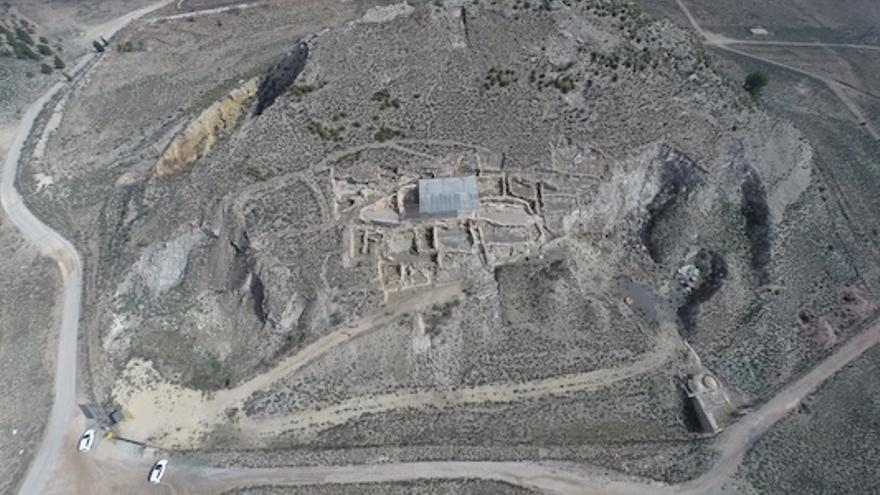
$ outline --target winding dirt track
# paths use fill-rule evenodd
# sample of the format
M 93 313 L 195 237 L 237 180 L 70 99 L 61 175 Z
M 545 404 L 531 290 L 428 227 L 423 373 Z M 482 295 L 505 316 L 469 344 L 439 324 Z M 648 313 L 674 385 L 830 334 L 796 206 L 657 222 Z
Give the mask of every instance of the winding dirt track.
M 855 118 L 857 122 L 873 139 L 880 141 L 880 134 L 866 117 L 861 109 L 849 96 L 846 92 L 852 91 L 876 101 L 876 97 L 836 80 L 783 63 L 747 52 L 730 45 L 746 45 L 761 46 L 765 45 L 840 48 L 838 47 L 880 50 L 880 47 L 868 45 L 832 44 L 800 42 L 780 42 L 732 39 L 706 30 L 700 25 L 682 0 L 676 0 L 679 7 L 684 13 L 692 27 L 704 40 L 705 44 L 739 55 L 792 71 L 815 79 L 826 84 L 829 88 L 841 101 Z
M 20 124 L 16 138 L 6 157 L 0 191 L 3 209 L 26 239 L 38 247 L 42 254 L 56 260 L 63 277 L 62 298 L 62 317 L 55 368 L 55 376 L 53 388 L 54 400 L 39 448 L 32 461 L 19 491 L 23 495 L 40 493 L 60 449 L 64 432 L 75 408 L 77 333 L 79 317 L 82 279 L 81 261 L 75 248 L 65 239 L 38 219 L 27 209 L 15 187 L 19 158 L 25 141 L 37 117 L 47 102 L 64 87 L 62 83 L 57 83 L 47 93 L 28 108 Z
M 57 82 L 41 97 L 28 107 L 19 123 L 15 139 L 5 159 L 0 188 L 0 201 L 6 214 L 27 240 L 34 244 L 42 254 L 56 260 L 63 277 L 61 326 L 58 343 L 53 390 L 53 403 L 39 448 L 34 457 L 19 491 L 21 495 L 37 494 L 42 491 L 49 473 L 58 456 L 65 431 L 76 408 L 76 383 L 77 337 L 82 287 L 82 265 L 79 254 L 71 243 L 41 221 L 28 210 L 15 186 L 22 149 L 40 113 L 49 101 L 65 87 L 65 83 Z M 127 14 L 110 23 L 103 35 L 105 39 L 109 39 L 130 22 L 165 5 L 169 1 L 163 1 Z M 98 54 L 91 53 L 80 60 L 72 71 L 74 76 L 78 76 Z
M 512 402 L 558 394 L 597 390 L 621 381 L 639 376 L 663 365 L 674 355 L 675 350 L 682 348 L 676 329 L 670 325 L 664 325 L 658 341 L 652 350 L 639 356 L 634 362 L 618 367 L 558 376 L 519 383 L 488 384 L 455 390 L 384 394 L 370 397 L 355 397 L 325 408 L 269 418 L 244 418 L 239 425 L 244 431 L 265 436 L 276 434 L 289 430 L 305 429 L 312 425 L 319 425 L 323 428 L 341 424 L 361 416 L 396 409 L 408 408 L 443 407 L 472 404 Z
M 470 404 L 512 402 L 551 395 L 596 390 L 649 372 L 663 365 L 685 348 L 673 325 L 664 324 L 652 349 L 622 366 L 517 383 L 489 384 L 447 391 L 437 390 L 359 396 L 320 408 L 267 417 L 241 417 L 234 428 L 253 440 L 253 446 L 265 445 L 265 439 L 291 430 L 310 431 L 325 429 L 365 415 L 403 408 L 445 407 Z M 294 373 L 339 346 L 425 308 L 452 300 L 462 294 L 462 286 L 456 282 L 420 290 L 323 337 L 282 361 L 278 366 L 232 389 L 215 392 L 214 396 L 186 406 L 185 410 L 176 409 L 174 396 L 161 393 L 150 393 L 147 404 L 141 403 L 141 421 L 137 416 L 126 421 L 124 433 L 135 438 L 143 438 L 156 435 L 151 429 L 158 427 L 163 431 L 181 431 L 187 425 L 201 433 L 228 423 L 225 413 L 229 408 L 239 408 L 256 392 L 269 389 L 276 382 Z M 178 441 L 182 439 L 173 435 L 164 441 Z
M 496 480 L 553 493 L 568 494 L 694 494 L 715 493 L 736 470 L 749 447 L 774 424 L 795 408 L 801 400 L 834 374 L 880 341 L 880 324 L 875 324 L 846 343 L 810 372 L 781 390 L 774 398 L 727 430 L 719 440 L 722 459 L 710 472 L 690 482 L 672 486 L 629 478 L 601 469 L 566 463 L 512 462 L 428 462 L 349 466 L 303 467 L 259 469 L 234 468 L 224 469 L 188 465 L 184 459 L 169 474 L 169 487 L 175 493 L 203 493 L 220 492 L 231 488 L 270 484 L 305 485 L 332 483 L 385 482 L 428 478 L 443 479 L 474 478 Z M 10 218 L 41 251 L 57 260 L 64 276 L 64 309 L 55 380 L 55 401 L 43 441 L 20 490 L 22 494 L 39 493 L 58 452 L 64 431 L 73 412 L 76 369 L 76 337 L 81 289 L 81 272 L 79 256 L 71 244 L 32 215 L 22 202 L 14 186 L 22 146 L 40 110 L 64 86 L 59 83 L 28 109 L 19 127 L 19 132 L 5 162 L 0 192 L 3 206 Z M 241 392 L 257 390 L 269 384 L 280 375 L 273 373 L 249 382 Z M 122 25 L 168 2 L 161 3 L 125 16 Z M 289 371 L 299 365 L 292 361 L 283 365 L 283 370 Z M 697 30 L 702 32 L 680 0 L 680 4 Z M 827 83 L 828 79 L 808 74 Z M 721 48 L 737 52 L 729 47 L 717 45 Z
M 419 292 L 377 312 L 364 317 L 315 341 L 295 354 L 285 359 L 269 371 L 241 384 L 233 389 L 217 392 L 215 397 L 217 401 L 225 403 L 235 403 L 246 399 L 255 392 L 269 388 L 273 383 L 286 377 L 336 347 L 378 328 L 389 325 L 406 314 L 416 312 L 426 307 L 451 301 L 462 294 L 461 283 L 453 282 L 432 287 Z
M 876 320 L 873 325 L 846 343 L 811 371 L 782 389 L 774 398 L 726 430 L 717 442 L 722 456 L 713 469 L 697 479 L 677 485 L 670 485 L 628 477 L 600 468 L 571 463 L 533 462 L 433 462 L 391 463 L 371 465 L 301 467 L 253 469 L 243 468 L 211 468 L 181 465 L 174 486 L 181 493 L 219 493 L 232 488 L 260 485 L 303 485 L 387 482 L 396 482 L 420 479 L 455 479 L 470 478 L 501 481 L 550 493 L 624 495 L 648 494 L 665 495 L 695 495 L 719 493 L 722 487 L 736 472 L 745 454 L 758 438 L 777 422 L 783 418 L 820 385 L 867 350 L 880 343 L 880 324 Z
M 758 40 L 743 40 L 723 38 L 727 43 L 732 44 L 766 46 L 799 47 L 814 48 L 842 48 L 875 51 L 880 51 L 880 46 L 859 44 L 843 43 L 804 42 L 790 41 Z
M 584 467 L 568 463 L 509 462 L 466 462 L 444 461 L 440 462 L 396 463 L 369 465 L 325 467 L 305 467 L 239 470 L 234 469 L 216 470 L 211 469 L 203 470 L 194 477 L 188 489 L 193 493 L 220 493 L 228 489 L 259 485 L 303 485 L 400 482 L 421 479 L 478 479 L 499 481 L 544 492 L 570 495 L 585 494 L 634 495 L 649 493 L 671 493 L 668 486 L 608 477 L 601 469 Z

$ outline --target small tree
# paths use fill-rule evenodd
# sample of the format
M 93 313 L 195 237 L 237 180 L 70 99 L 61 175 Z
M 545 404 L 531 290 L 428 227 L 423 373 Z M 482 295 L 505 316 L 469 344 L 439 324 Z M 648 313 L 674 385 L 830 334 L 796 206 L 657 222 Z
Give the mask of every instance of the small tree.
M 44 63 L 42 64 L 41 65 L 41 72 L 44 74 L 48 74 L 52 73 L 53 70 L 52 67 L 45 63 Z
M 62 70 L 66 67 L 63 61 L 60 57 L 56 55 L 54 58 L 54 65 L 55 69 Z
M 25 59 L 29 58 L 33 60 L 40 60 L 41 56 L 34 51 L 27 45 L 20 42 L 15 43 L 13 46 L 17 59 Z
M 17 36 L 19 40 L 28 45 L 34 45 L 34 41 L 28 32 L 21 28 L 16 28 L 15 31 Z
M 757 100 L 761 97 L 763 89 L 769 83 L 769 77 L 766 73 L 759 71 L 755 71 L 748 74 L 743 85 L 744 89 L 749 93 L 753 100 Z

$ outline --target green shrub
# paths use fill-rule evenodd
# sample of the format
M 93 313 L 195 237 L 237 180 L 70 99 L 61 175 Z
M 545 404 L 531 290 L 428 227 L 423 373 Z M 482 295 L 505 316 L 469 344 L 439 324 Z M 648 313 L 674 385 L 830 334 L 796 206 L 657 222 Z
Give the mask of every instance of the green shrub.
M 769 75 L 760 71 L 755 71 L 748 74 L 742 87 L 749 93 L 753 100 L 757 100 L 761 97 L 763 90 L 769 82 Z
M 391 93 L 386 89 L 382 89 L 374 93 L 371 98 L 372 101 L 380 102 L 380 110 L 384 110 L 392 107 L 396 109 L 400 108 L 400 101 L 396 98 L 392 98 Z
M 402 134 L 400 131 L 383 126 L 374 134 L 374 139 L 379 142 L 384 142 L 402 136 Z
M 22 42 L 28 45 L 34 45 L 33 39 L 28 32 L 21 28 L 16 28 L 15 30 L 17 38 Z
M 18 59 L 24 59 L 28 58 L 34 60 L 40 60 L 42 57 L 27 45 L 18 41 L 13 47 L 15 54 Z
M 65 68 L 65 65 L 63 61 L 60 57 L 56 55 L 54 58 L 54 65 L 55 69 L 61 70 Z
M 52 73 L 53 70 L 51 66 L 45 63 L 43 63 L 40 68 L 42 73 L 44 74 L 48 74 Z
M 45 44 L 41 44 L 37 45 L 37 51 L 42 55 L 47 56 L 51 56 L 53 53 L 52 49 L 47 45 Z
M 345 130 L 345 126 L 331 127 L 325 127 L 322 123 L 315 121 L 310 121 L 307 125 L 307 129 L 312 133 L 318 135 L 323 141 L 342 141 L 342 134 Z
M 518 80 L 515 75 L 515 71 L 511 69 L 506 69 L 493 67 L 490 68 L 483 84 L 483 89 L 488 90 L 494 86 L 505 87 Z
M 569 92 L 575 89 L 575 83 L 573 79 L 568 75 L 563 75 L 565 76 L 560 76 L 546 83 L 547 85 L 552 86 L 564 94 Z
M 126 40 L 126 41 L 122 43 L 117 45 L 117 50 L 120 52 L 127 53 L 144 50 L 144 44 L 142 40 L 137 42 L 136 43 L 130 40 Z

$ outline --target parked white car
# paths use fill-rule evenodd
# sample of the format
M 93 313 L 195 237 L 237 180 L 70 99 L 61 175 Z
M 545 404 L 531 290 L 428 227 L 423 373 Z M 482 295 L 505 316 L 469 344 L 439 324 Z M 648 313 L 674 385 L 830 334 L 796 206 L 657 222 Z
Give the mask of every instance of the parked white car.
M 86 452 L 90 450 L 93 444 L 95 437 L 95 433 L 96 433 L 94 429 L 88 429 L 83 433 L 78 442 L 77 448 L 81 452 Z
M 156 484 L 160 483 L 161 480 L 164 475 L 168 461 L 167 459 L 161 459 L 155 463 L 150 472 L 148 479 L 150 483 Z

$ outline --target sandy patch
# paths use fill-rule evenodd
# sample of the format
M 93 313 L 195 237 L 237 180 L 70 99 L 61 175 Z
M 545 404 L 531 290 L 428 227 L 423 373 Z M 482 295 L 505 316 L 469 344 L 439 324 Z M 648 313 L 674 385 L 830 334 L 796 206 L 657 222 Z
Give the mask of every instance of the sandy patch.
M 121 436 L 149 443 L 158 442 L 167 447 L 187 448 L 196 446 L 204 433 L 221 421 L 219 414 L 214 414 L 211 408 L 206 407 L 207 398 L 204 393 L 177 385 L 161 382 L 161 378 L 151 362 L 133 358 L 128 364 L 114 386 L 114 396 L 123 406 L 128 417 L 120 425 Z
M 54 184 L 54 178 L 49 175 L 41 173 L 35 173 L 33 176 L 36 188 L 36 192 L 41 192 L 45 188 Z
M 46 124 L 34 149 L 33 158 L 38 160 L 44 158 L 46 147 L 50 137 L 57 130 L 61 123 L 63 118 L 63 110 L 67 102 L 68 98 L 64 97 L 55 108 Z

